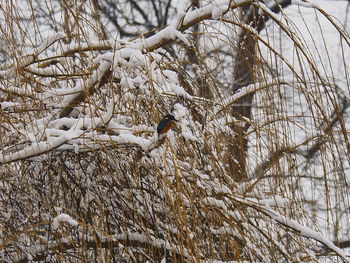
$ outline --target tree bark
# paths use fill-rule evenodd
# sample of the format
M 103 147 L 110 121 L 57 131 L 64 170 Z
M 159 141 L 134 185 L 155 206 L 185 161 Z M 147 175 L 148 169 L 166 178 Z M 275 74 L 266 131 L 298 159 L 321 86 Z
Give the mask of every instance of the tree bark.
M 256 82 L 256 77 L 254 69 L 256 66 L 257 58 L 256 53 L 258 46 L 258 39 L 255 33 L 242 27 L 238 42 L 238 46 L 236 54 L 234 69 L 234 84 L 232 88 L 232 94 L 237 93 L 240 89 Z M 248 180 L 246 158 L 248 142 L 246 138 L 246 132 L 250 125 L 247 123 L 244 125 L 232 123 L 231 128 L 235 135 L 229 146 L 229 152 L 232 158 L 228 158 L 228 162 L 230 173 L 234 180 L 239 182 Z M 256 6 L 252 5 L 249 7 L 242 7 L 242 23 L 248 25 L 256 30 L 256 32 L 260 32 L 265 27 L 265 23 L 270 17 L 258 12 L 259 10 Z M 242 119 L 251 118 L 252 101 L 255 94 L 251 93 L 237 101 L 237 102 L 232 108 L 232 116 L 239 120 Z M 286 0 L 277 5 L 271 7 L 271 11 L 278 13 L 283 8 L 291 4 L 291 0 Z

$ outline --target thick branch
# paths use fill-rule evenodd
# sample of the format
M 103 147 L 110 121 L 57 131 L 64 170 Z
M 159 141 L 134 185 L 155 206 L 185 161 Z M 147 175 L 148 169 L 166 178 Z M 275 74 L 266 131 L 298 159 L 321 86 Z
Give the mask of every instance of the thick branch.
M 48 254 L 61 253 L 68 251 L 66 250 L 76 249 L 83 246 L 89 249 L 102 249 L 100 248 L 109 249 L 120 248 L 120 245 L 131 249 L 134 248 L 140 248 L 147 249 L 152 252 L 158 257 L 162 256 L 166 252 L 167 255 L 173 255 L 181 262 L 189 257 L 181 253 L 179 248 L 175 245 L 172 245 L 167 242 L 163 240 L 157 239 L 152 239 L 140 234 L 134 234 L 137 236 L 121 234 L 120 235 L 116 235 L 109 238 L 97 239 L 92 240 L 91 238 L 84 240 L 80 244 L 74 241 L 68 242 L 66 238 L 64 242 L 57 243 L 54 245 L 50 245 L 42 249 L 33 249 L 35 252 L 31 256 L 31 260 L 28 255 L 25 255 L 20 259 L 14 262 L 19 263 L 23 263 L 35 261 L 42 261 L 47 259 Z

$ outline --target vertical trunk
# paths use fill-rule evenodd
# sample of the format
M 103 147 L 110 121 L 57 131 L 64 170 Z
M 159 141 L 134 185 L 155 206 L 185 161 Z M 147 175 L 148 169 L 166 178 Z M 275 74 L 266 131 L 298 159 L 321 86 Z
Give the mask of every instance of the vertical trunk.
M 256 82 L 256 77 L 254 70 L 257 60 L 256 54 L 258 46 L 258 39 L 255 34 L 243 28 L 239 37 L 234 69 L 234 79 L 235 83 L 232 88 L 232 93 L 236 93 L 241 88 L 247 86 Z M 231 156 L 228 158 L 228 162 L 231 175 L 237 181 L 244 181 L 248 180 L 248 176 L 246 168 L 246 157 L 248 140 L 245 137 L 249 124 L 243 126 L 233 123 L 231 127 L 234 132 L 235 136 L 230 144 L 229 152 Z M 269 17 L 261 13 L 259 13 L 257 8 L 253 5 L 242 9 L 242 23 L 247 24 L 259 32 L 265 27 L 265 23 Z M 232 106 L 232 116 L 238 119 L 251 117 L 251 110 L 254 94 L 250 94 L 237 101 L 236 105 Z M 271 7 L 271 11 L 278 13 L 283 8 L 291 4 L 291 0 L 285 0 L 276 5 Z
M 197 81 L 199 89 L 199 94 L 197 94 L 201 97 L 208 98 L 212 98 L 213 94 L 212 93 L 205 77 L 205 76 L 197 74 Z M 196 53 L 195 49 L 191 48 L 187 50 L 187 54 L 189 62 L 192 64 L 200 65 L 200 60 L 197 54 Z M 199 29 L 200 26 L 197 22 L 192 28 L 193 35 L 192 39 L 195 44 L 196 47 L 199 40 Z M 192 6 L 192 7 L 196 9 L 200 8 L 199 0 L 191 0 Z
M 249 31 L 242 28 L 242 31 L 239 37 L 238 47 L 236 55 L 234 70 L 234 79 L 235 83 L 232 88 L 233 93 L 237 92 L 239 89 L 255 82 L 254 65 L 255 65 L 257 44 L 258 44 L 256 36 Z M 230 172 L 235 181 L 246 181 L 248 178 L 246 168 L 247 139 L 245 138 L 245 134 L 249 125 L 242 125 L 233 123 L 231 127 L 235 134 L 234 138 L 230 144 L 229 152 L 231 156 L 228 161 Z M 254 94 L 250 94 L 239 100 L 232 108 L 232 114 L 235 118 L 240 119 L 243 117 L 247 118 L 251 118 L 251 106 Z M 257 20 L 259 16 L 255 16 L 256 13 L 253 6 L 244 10 L 243 11 L 243 20 L 245 24 L 249 24 L 255 28 L 258 24 Z

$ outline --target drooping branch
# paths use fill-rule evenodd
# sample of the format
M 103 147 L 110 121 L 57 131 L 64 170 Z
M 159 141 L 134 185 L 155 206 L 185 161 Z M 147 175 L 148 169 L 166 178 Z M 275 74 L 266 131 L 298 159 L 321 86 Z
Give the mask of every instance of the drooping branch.
M 150 52 L 165 46 L 178 39 L 185 41 L 185 36 L 180 33 L 204 20 L 213 19 L 213 10 L 218 7 L 214 5 L 209 5 L 201 9 L 199 9 L 185 13 L 183 17 L 177 22 L 165 28 L 156 34 L 138 42 L 135 40 L 129 43 L 125 48 L 137 48 L 145 52 Z M 74 97 L 68 107 L 63 109 L 60 114 L 60 117 L 65 117 L 73 110 L 73 105 L 77 105 L 88 95 L 84 92 L 86 91 L 82 91 Z M 222 15 L 223 15 L 230 10 L 234 9 L 251 4 L 251 1 L 245 0 L 239 1 L 227 1 L 226 8 L 222 10 Z M 98 84 L 100 86 L 105 84 L 109 78 L 107 75 L 103 77 L 103 81 Z M 95 90 L 92 86 L 88 88 L 90 96 Z M 122 53 L 123 46 L 121 50 Z
M 349 262 L 349 261 L 343 251 L 335 244 L 320 233 L 308 227 L 302 225 L 295 220 L 289 218 L 280 214 L 269 207 L 264 206 L 257 203 L 251 202 L 245 199 L 238 198 L 234 198 L 236 202 L 241 203 L 246 206 L 252 208 L 260 213 L 264 214 L 270 218 L 274 221 L 286 227 L 287 228 L 297 232 L 297 233 L 306 238 L 314 240 L 320 243 L 326 247 L 328 251 L 332 251 L 336 253 L 344 262 Z
M 30 249 L 31 253 L 23 256 L 14 262 L 19 263 L 42 261 L 46 259 L 48 254 L 62 253 L 67 252 L 72 249 L 76 249 L 79 247 L 83 247 L 87 249 L 99 249 L 103 248 L 112 250 L 118 248 L 125 247 L 125 250 L 128 254 L 128 247 L 136 248 L 140 248 L 151 251 L 155 256 L 160 258 L 165 254 L 182 262 L 191 259 L 186 253 L 175 245 L 164 240 L 152 238 L 138 233 L 130 233 L 128 234 L 119 234 L 111 236 L 103 236 L 99 238 L 95 237 L 91 237 L 84 239 L 81 237 L 82 240 L 78 243 L 74 241 L 69 242 L 67 239 L 59 240 L 47 246 L 38 246 Z M 130 251 L 130 259 L 135 261 L 136 260 Z

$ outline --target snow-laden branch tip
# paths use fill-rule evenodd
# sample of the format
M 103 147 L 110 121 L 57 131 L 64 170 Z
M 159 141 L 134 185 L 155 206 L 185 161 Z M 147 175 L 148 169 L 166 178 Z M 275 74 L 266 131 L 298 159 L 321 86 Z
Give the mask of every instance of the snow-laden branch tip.
M 125 243 L 122 241 L 136 242 L 148 244 L 155 248 L 160 249 L 165 249 L 171 251 L 172 251 L 183 256 L 187 258 L 191 258 L 189 255 L 189 251 L 185 248 L 180 247 L 175 244 L 169 242 L 164 240 L 155 238 L 149 235 L 145 235 L 138 233 L 134 233 L 131 232 L 127 233 L 117 234 L 113 235 L 112 239 L 122 243 Z
M 101 50 L 99 51 L 106 50 L 110 50 L 112 49 L 114 44 L 120 42 L 116 42 L 116 40 L 112 40 L 108 41 L 104 40 L 93 40 L 95 41 L 90 41 L 87 43 L 78 43 L 74 42 L 69 44 L 62 45 L 62 54 L 59 56 L 67 56 L 71 54 L 79 52 L 86 51 Z
M 92 149 L 96 149 L 100 147 L 99 145 L 96 145 L 104 142 L 110 145 L 124 145 L 137 146 L 146 151 L 151 143 L 152 140 L 149 140 L 142 137 L 136 136 L 130 133 L 123 133 L 121 134 L 116 136 L 112 135 L 103 135 L 93 134 L 91 137 L 92 141 L 93 142 L 88 145 L 87 146 Z
M 59 32 L 55 33 L 54 33 L 45 40 L 42 43 L 38 48 L 35 48 L 31 51 L 26 53 L 21 56 L 22 58 L 18 64 L 17 65 L 18 68 L 22 68 L 25 67 L 35 61 L 36 58 L 45 50 L 55 42 L 67 36 L 66 35 L 66 34 Z M 13 66 L 12 61 L 11 61 L 0 65 L 0 69 L 1 71 L 0 76 L 5 75 L 7 75 L 8 70 L 9 71 L 13 71 Z
M 128 45 L 120 48 L 114 52 L 111 52 L 101 56 L 93 61 L 96 63 L 100 62 L 100 66 L 93 73 L 87 82 L 89 93 L 93 93 L 93 86 L 98 82 L 100 82 L 106 71 L 112 67 L 114 70 L 116 64 L 116 60 L 120 59 L 119 52 L 122 58 L 126 55 L 124 51 L 128 51 L 135 55 L 139 59 L 141 52 L 148 51 L 161 47 L 170 41 L 179 40 L 188 46 L 192 45 L 191 44 L 186 34 L 182 33 L 185 29 L 198 22 L 205 19 L 211 19 L 219 14 L 222 15 L 229 10 L 244 5 L 252 4 L 250 0 L 233 1 L 227 0 L 218 1 L 203 8 L 189 12 L 182 16 L 182 26 L 178 29 L 176 24 L 172 24 L 162 30 L 154 35 L 145 39 L 140 40 L 136 40 Z M 81 86 L 82 91 L 77 94 L 67 96 L 66 98 L 62 103 L 62 110 L 59 116 L 64 117 L 68 116 L 69 114 L 76 105 L 81 102 L 84 97 L 85 91 L 84 86 Z M 52 37 L 41 46 L 38 50 L 42 50 L 53 41 L 57 40 L 62 35 L 57 35 L 56 37 Z M 26 62 L 28 65 L 34 60 L 34 56 L 30 56 Z M 182 90 L 176 90 L 174 91 L 186 95 Z
M 283 225 L 288 228 L 300 233 L 300 235 L 306 238 L 312 239 L 319 242 L 341 257 L 344 262 L 350 262 L 344 252 L 338 247 L 330 240 L 320 233 L 308 227 L 302 225 L 295 220 L 294 220 L 282 215 L 268 207 L 252 201 L 246 199 L 238 198 L 234 199 L 240 203 L 241 203 L 253 208 L 269 217 L 273 220 Z
M 255 83 L 257 84 L 252 84 L 245 87 L 243 87 L 235 93 L 235 94 L 224 100 L 217 103 L 221 106 L 219 107 L 217 107 L 214 111 L 214 115 L 216 115 L 220 113 L 221 111 L 225 110 L 233 104 L 238 100 L 249 94 L 253 93 L 261 89 L 272 86 L 272 85 L 276 85 L 278 83 L 268 84 L 270 85 Z
M 300 6 L 309 8 L 313 8 L 320 9 L 320 8 L 319 4 L 312 0 L 291 0 L 292 4 Z
M 66 97 L 61 103 L 61 107 L 62 109 L 60 115 L 59 115 L 61 118 L 69 115 L 73 109 L 74 106 L 79 103 L 84 99 L 84 97 L 85 89 L 89 93 L 93 93 L 96 84 L 98 83 L 102 83 L 103 79 L 109 71 L 111 67 L 112 63 L 111 61 L 103 60 L 99 66 L 93 73 L 89 78 L 89 79 L 82 84 L 81 83 L 79 89 L 76 89 L 76 91 L 81 91 L 76 94 L 73 94 Z
M 186 34 L 182 33 L 186 29 L 199 22 L 206 19 L 217 19 L 226 13 L 231 9 L 236 8 L 240 6 L 251 4 L 251 0 L 240 0 L 236 1 L 228 0 L 220 0 L 206 6 L 202 8 L 191 11 L 183 14 L 183 12 L 179 13 L 178 18 L 170 25 L 165 28 L 154 35 L 150 37 L 139 42 L 135 42 L 132 46 L 150 51 L 161 46 L 161 43 L 173 40 L 179 40 L 188 46 L 191 45 Z
M 228 12 L 231 9 L 246 5 L 249 5 L 253 2 L 250 0 L 238 0 L 234 1 L 230 0 L 217 0 L 212 3 L 203 7 L 186 13 L 185 17 L 183 18 L 182 25 L 181 29 L 184 30 L 188 28 L 194 24 L 202 20 L 207 19 L 217 19 L 221 16 Z
M 57 148 L 65 143 L 69 140 L 75 137 L 79 137 L 83 132 L 84 131 L 79 131 L 71 132 L 67 131 L 57 138 L 53 138 L 48 141 L 35 142 L 21 150 L 17 151 L 13 153 L 6 153 L 3 151 L 0 152 L 0 163 L 8 163 L 19 160 L 34 157 L 53 150 Z
M 288 218 L 269 208 L 265 207 L 261 207 L 264 211 L 268 215 L 277 222 L 281 223 L 282 224 L 289 228 L 294 230 L 298 232 L 303 236 L 317 241 L 321 243 L 339 255 L 344 261 L 345 262 L 349 262 L 344 252 L 331 241 L 324 236 L 320 233 L 308 227 L 302 225 L 296 221 L 292 219 Z
M 114 247 L 122 248 L 126 249 L 126 251 L 134 260 L 136 256 L 126 247 L 130 246 L 151 248 L 163 252 L 166 250 L 177 255 L 188 259 L 192 258 L 189 250 L 169 241 L 154 237 L 150 235 L 146 235 L 134 232 L 123 233 L 112 235 L 107 235 L 103 232 L 99 231 L 95 229 L 99 237 L 99 240 L 94 236 L 90 236 L 85 233 L 79 236 L 80 241 L 86 246 L 92 248 L 100 247 L 110 249 Z M 27 253 L 17 259 L 15 262 L 25 262 L 32 261 L 33 259 L 37 259 L 45 260 L 45 253 L 53 251 L 65 251 L 69 249 L 76 248 L 78 244 L 75 242 L 73 237 L 65 237 L 58 240 L 53 240 L 46 245 L 38 245 L 26 247 Z M 60 223 L 67 223 L 73 227 L 80 225 L 77 221 L 67 214 L 63 213 L 55 217 L 51 225 L 54 230 L 58 229 Z
M 66 37 L 66 34 L 62 32 L 56 32 L 58 33 L 54 33 L 43 41 L 41 45 L 35 50 L 34 54 L 37 55 L 41 54 L 41 53 L 49 47 L 55 42 Z
M 72 218 L 72 217 L 67 214 L 61 213 L 63 214 L 60 214 L 54 218 L 52 223 L 52 227 L 54 230 L 58 229 L 59 225 L 59 223 L 65 222 L 72 226 L 77 226 L 78 224 L 78 222 Z
M 151 49 L 164 41 L 168 41 L 175 40 L 173 41 L 179 40 L 188 46 L 192 46 L 189 40 L 187 35 L 181 32 L 171 25 L 163 29 L 154 35 L 150 37 L 137 42 L 133 44 L 132 43 L 132 47 L 137 48 L 141 50 L 153 50 Z
M 18 66 L 19 68 L 21 67 L 25 67 L 34 62 L 37 57 L 55 42 L 67 36 L 65 35 L 67 34 L 59 32 L 53 34 L 45 40 L 42 43 L 39 47 L 33 50 L 33 52 L 28 52 L 27 55 L 23 55 L 24 59 L 22 60 Z
M 173 40 L 179 40 L 188 46 L 190 46 L 190 43 L 186 34 L 182 33 L 182 32 L 201 21 L 208 19 L 217 19 L 218 17 L 223 15 L 232 9 L 251 4 L 251 0 L 238 0 L 234 1 L 230 0 L 220 0 L 222 1 L 217 1 L 202 8 L 187 12 L 184 15 L 183 12 L 180 13 L 177 20 L 173 23 L 152 36 L 142 40 L 134 41 L 130 46 L 144 50 L 151 51 L 161 47 Z

